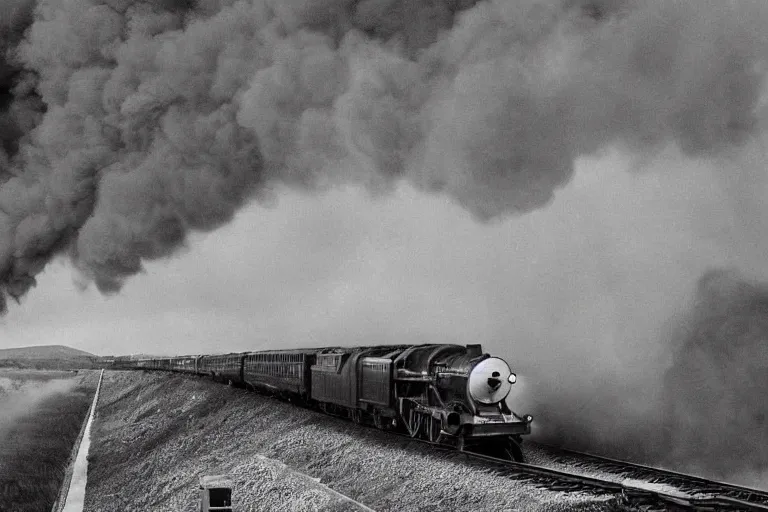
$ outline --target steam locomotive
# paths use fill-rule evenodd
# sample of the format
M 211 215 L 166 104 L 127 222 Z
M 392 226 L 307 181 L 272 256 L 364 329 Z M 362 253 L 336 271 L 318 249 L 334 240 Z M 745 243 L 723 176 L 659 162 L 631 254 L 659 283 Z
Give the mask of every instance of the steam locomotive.
M 395 430 L 413 437 L 512 460 L 523 461 L 522 436 L 530 433 L 531 415 L 520 416 L 510 410 L 505 400 L 517 378 L 504 360 L 482 352 L 482 345 L 423 344 L 411 345 L 284 350 L 148 359 L 114 358 L 111 366 L 116 369 L 137 369 L 162 370 L 209 376 L 216 380 L 275 395 L 331 414 L 348 418 L 359 424 L 368 424 L 384 430 Z

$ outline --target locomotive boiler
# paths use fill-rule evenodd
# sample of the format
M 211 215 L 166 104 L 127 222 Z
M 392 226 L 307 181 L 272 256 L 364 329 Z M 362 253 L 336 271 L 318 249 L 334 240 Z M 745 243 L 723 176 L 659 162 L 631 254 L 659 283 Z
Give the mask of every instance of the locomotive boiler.
M 345 417 L 359 424 L 368 424 L 384 430 L 395 430 L 412 437 L 518 461 L 524 460 L 521 446 L 522 436 L 531 433 L 531 415 L 519 415 L 509 409 L 506 399 L 516 381 L 516 376 L 504 360 L 484 353 L 480 345 L 422 344 L 264 351 L 219 355 L 185 356 L 174 358 L 131 360 L 116 358 L 114 367 L 165 370 L 212 376 L 216 380 L 244 386 L 295 401 L 333 415 Z

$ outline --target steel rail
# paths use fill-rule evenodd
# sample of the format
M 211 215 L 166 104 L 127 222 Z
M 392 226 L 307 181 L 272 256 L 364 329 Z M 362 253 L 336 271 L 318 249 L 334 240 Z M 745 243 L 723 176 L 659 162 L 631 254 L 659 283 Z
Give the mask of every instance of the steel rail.
M 683 496 L 658 490 L 649 489 L 621 482 L 617 482 L 560 470 L 524 463 L 503 460 L 479 454 L 467 453 L 470 457 L 479 458 L 497 464 L 505 464 L 526 472 L 532 472 L 544 475 L 552 475 L 564 480 L 568 479 L 596 487 L 621 493 L 626 496 L 652 497 L 658 500 L 695 510 L 710 510 L 714 507 L 719 510 L 768 511 L 768 504 L 756 503 L 742 500 L 728 496 L 715 495 L 707 498 L 692 496 L 684 491 L 680 491 Z M 751 489 L 741 488 L 747 491 Z
M 558 447 L 551 445 L 539 443 L 531 443 L 546 450 L 551 456 L 561 456 L 560 462 L 567 457 L 574 458 L 573 463 L 585 466 L 591 463 L 595 465 L 595 469 L 604 471 L 621 476 L 636 477 L 652 483 L 661 483 L 678 488 L 680 492 L 692 495 L 712 495 L 742 503 L 750 503 L 764 507 L 760 510 L 768 510 L 768 491 L 759 490 L 671 470 L 602 456 Z

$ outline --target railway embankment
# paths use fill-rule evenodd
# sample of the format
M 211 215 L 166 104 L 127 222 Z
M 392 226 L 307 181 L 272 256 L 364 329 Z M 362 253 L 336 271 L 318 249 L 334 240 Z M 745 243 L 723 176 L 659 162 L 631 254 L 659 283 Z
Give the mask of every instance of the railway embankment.
M 233 497 L 235 511 L 347 511 L 371 509 L 379 511 L 473 511 L 496 510 L 537 511 L 631 511 L 607 495 L 554 491 L 495 474 L 492 469 L 470 465 L 410 441 L 257 394 L 215 383 L 205 378 L 157 372 L 107 371 L 104 375 L 96 418 L 92 429 L 85 511 L 199 511 L 198 482 L 201 475 L 228 474 L 234 482 Z

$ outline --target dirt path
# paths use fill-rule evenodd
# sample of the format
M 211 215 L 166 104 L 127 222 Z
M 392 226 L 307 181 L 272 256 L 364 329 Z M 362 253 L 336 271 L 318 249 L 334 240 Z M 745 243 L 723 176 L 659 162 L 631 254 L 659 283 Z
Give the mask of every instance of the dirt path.
M 84 507 L 88 468 L 88 455 L 91 442 L 90 435 L 93 421 L 99 397 L 104 372 L 102 370 L 91 407 L 82 440 L 80 444 L 74 465 L 66 499 L 62 512 L 82 512 Z

